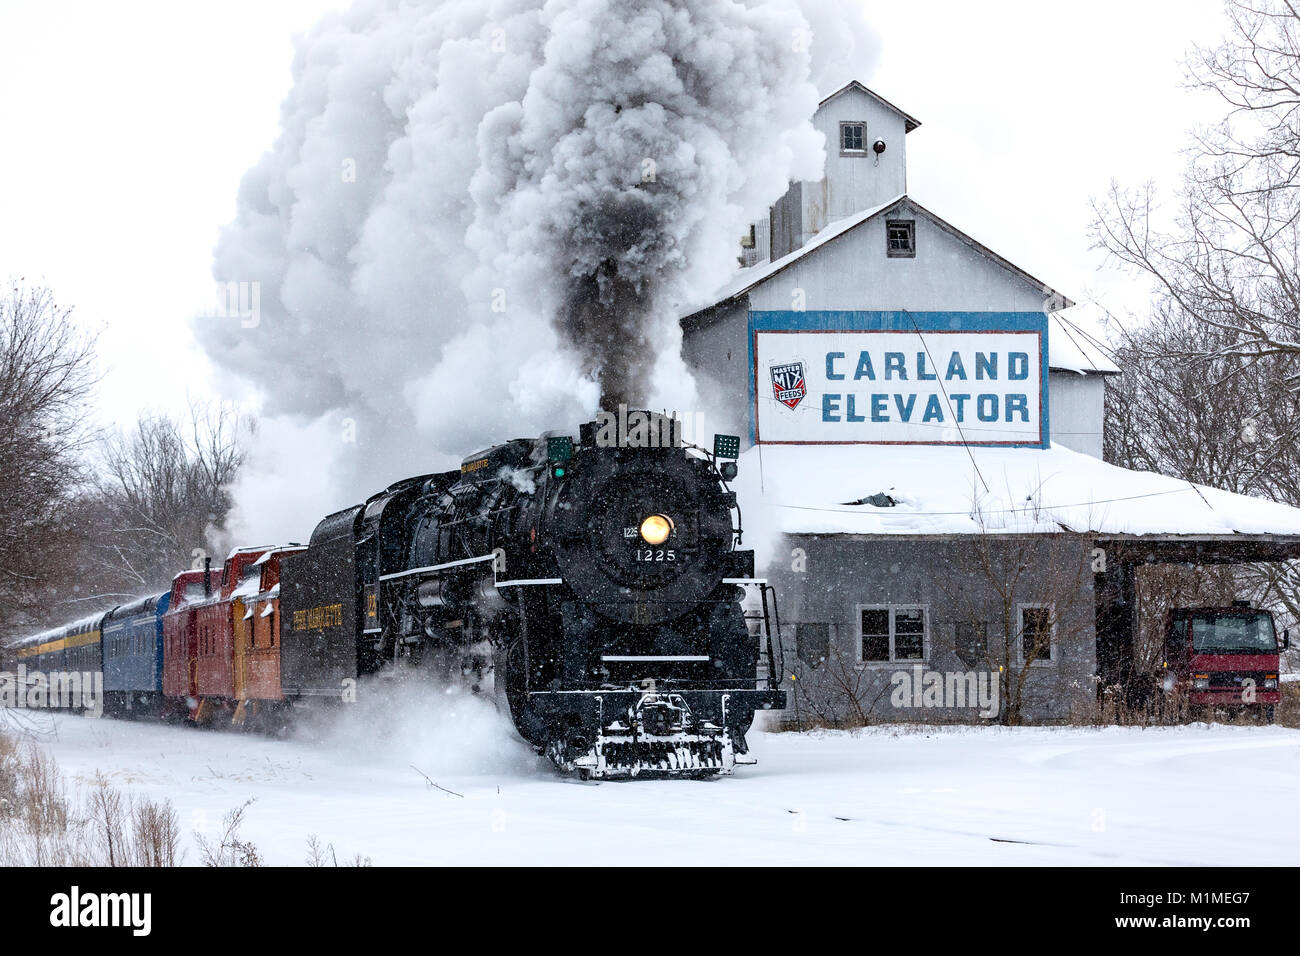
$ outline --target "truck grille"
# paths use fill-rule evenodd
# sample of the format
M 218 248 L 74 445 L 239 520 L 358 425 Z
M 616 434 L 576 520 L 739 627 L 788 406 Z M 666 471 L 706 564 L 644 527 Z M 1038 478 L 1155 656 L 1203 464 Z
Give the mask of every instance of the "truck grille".
M 1247 680 L 1253 680 L 1255 689 L 1262 689 L 1264 684 L 1264 671 L 1237 671 L 1235 672 L 1209 672 L 1209 688 L 1234 690 L 1242 688 Z

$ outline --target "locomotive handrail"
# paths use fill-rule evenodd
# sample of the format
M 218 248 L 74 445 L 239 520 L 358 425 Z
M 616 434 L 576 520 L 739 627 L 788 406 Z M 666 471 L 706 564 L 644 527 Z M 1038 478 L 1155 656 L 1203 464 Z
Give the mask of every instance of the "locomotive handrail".
M 766 621 L 767 633 L 767 651 L 769 671 L 769 688 L 779 685 L 784 680 L 784 650 L 782 646 L 781 655 L 781 669 L 777 671 L 773 646 L 772 633 L 774 620 L 777 634 L 777 645 L 781 644 L 780 620 L 775 588 L 765 582 L 761 586 L 762 598 L 765 618 L 767 615 L 768 592 L 771 592 L 772 610 L 772 618 Z M 774 683 L 772 675 L 777 675 Z
M 495 553 L 481 556 L 454 561 L 436 565 L 412 569 L 379 576 L 380 581 L 390 580 L 408 576 L 444 570 L 485 561 L 490 561 L 496 558 Z

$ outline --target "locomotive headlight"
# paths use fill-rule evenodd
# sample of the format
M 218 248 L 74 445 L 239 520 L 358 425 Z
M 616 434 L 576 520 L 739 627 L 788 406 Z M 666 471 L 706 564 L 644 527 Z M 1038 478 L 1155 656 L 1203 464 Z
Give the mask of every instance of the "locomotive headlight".
M 639 531 L 642 538 L 645 542 L 653 546 L 661 545 L 667 540 L 674 528 L 672 520 L 667 516 L 660 514 L 654 514 L 644 519 L 640 525 Z

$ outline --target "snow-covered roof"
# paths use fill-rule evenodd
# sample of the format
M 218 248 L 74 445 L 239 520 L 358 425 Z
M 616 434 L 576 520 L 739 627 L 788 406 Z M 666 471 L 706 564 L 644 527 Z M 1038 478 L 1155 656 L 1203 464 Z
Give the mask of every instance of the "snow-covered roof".
M 236 555 L 245 554 L 252 552 L 261 552 L 266 551 L 272 546 L 243 546 L 234 548 L 228 555 L 226 560 L 232 560 Z
M 805 256 L 817 250 L 822 246 L 908 198 L 904 193 L 886 202 L 833 222 L 810 238 L 803 246 L 778 259 L 739 269 L 725 285 L 690 307 L 691 315 L 742 295 L 776 275 Z
M 1112 535 L 1211 535 L 1250 534 L 1300 535 L 1300 509 L 1271 501 L 1244 496 L 1153 473 L 1127 470 L 1057 445 L 1042 450 L 954 446 L 761 445 L 743 453 L 736 483 L 747 527 L 754 523 L 787 533 L 835 533 L 879 535 L 1009 533 L 1072 531 Z M 853 503 L 882 494 L 897 502 L 892 507 Z
M 905 202 L 955 236 L 976 247 L 994 261 L 1042 290 L 1052 312 L 1049 316 L 1049 368 L 1088 373 L 1116 374 L 1120 371 L 1099 341 L 1082 329 L 1078 323 L 1061 315 L 1060 310 L 1075 306 L 1074 302 L 948 223 L 904 193 L 884 203 L 833 222 L 813 236 L 801 247 L 778 259 L 738 269 L 722 287 L 689 307 L 687 315 L 694 315 L 746 294 L 828 243 L 872 219 L 888 212 L 901 203 Z
M 905 123 L 905 133 L 909 133 L 921 125 L 921 121 L 901 109 L 877 93 L 856 80 L 852 80 L 847 83 L 821 100 L 818 105 L 819 109 L 827 103 L 848 91 L 855 90 L 865 94 L 889 109 L 903 118 Z
M 1121 370 L 1112 360 L 1109 352 L 1103 344 L 1066 314 L 1054 313 L 1049 316 L 1049 365 L 1051 369 L 1073 371 L 1081 373 L 1119 374 Z
M 231 599 L 242 599 L 255 598 L 261 591 L 260 573 L 250 575 L 231 591 L 230 596 Z
M 9 646 L 14 647 L 33 646 L 60 639 L 69 634 L 83 633 L 98 628 L 102 620 L 107 612 L 102 611 L 67 624 L 61 625 L 27 637 L 12 642 Z
M 294 544 L 272 546 L 264 552 L 253 564 L 259 566 L 266 564 L 276 555 L 301 552 L 306 549 L 302 545 Z

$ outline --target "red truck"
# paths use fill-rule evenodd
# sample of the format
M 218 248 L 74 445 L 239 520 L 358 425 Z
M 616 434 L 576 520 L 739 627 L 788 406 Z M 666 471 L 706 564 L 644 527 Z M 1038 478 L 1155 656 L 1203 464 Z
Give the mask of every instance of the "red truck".
M 1167 692 L 1177 689 L 1186 692 L 1188 703 L 1195 709 L 1208 710 L 1219 707 L 1257 712 L 1267 723 L 1274 721 L 1276 705 L 1280 699 L 1279 680 L 1279 652 L 1289 647 L 1289 635 L 1285 630 L 1279 640 L 1271 613 L 1240 601 L 1229 607 L 1174 608 L 1166 616 L 1164 656 L 1164 687 Z

